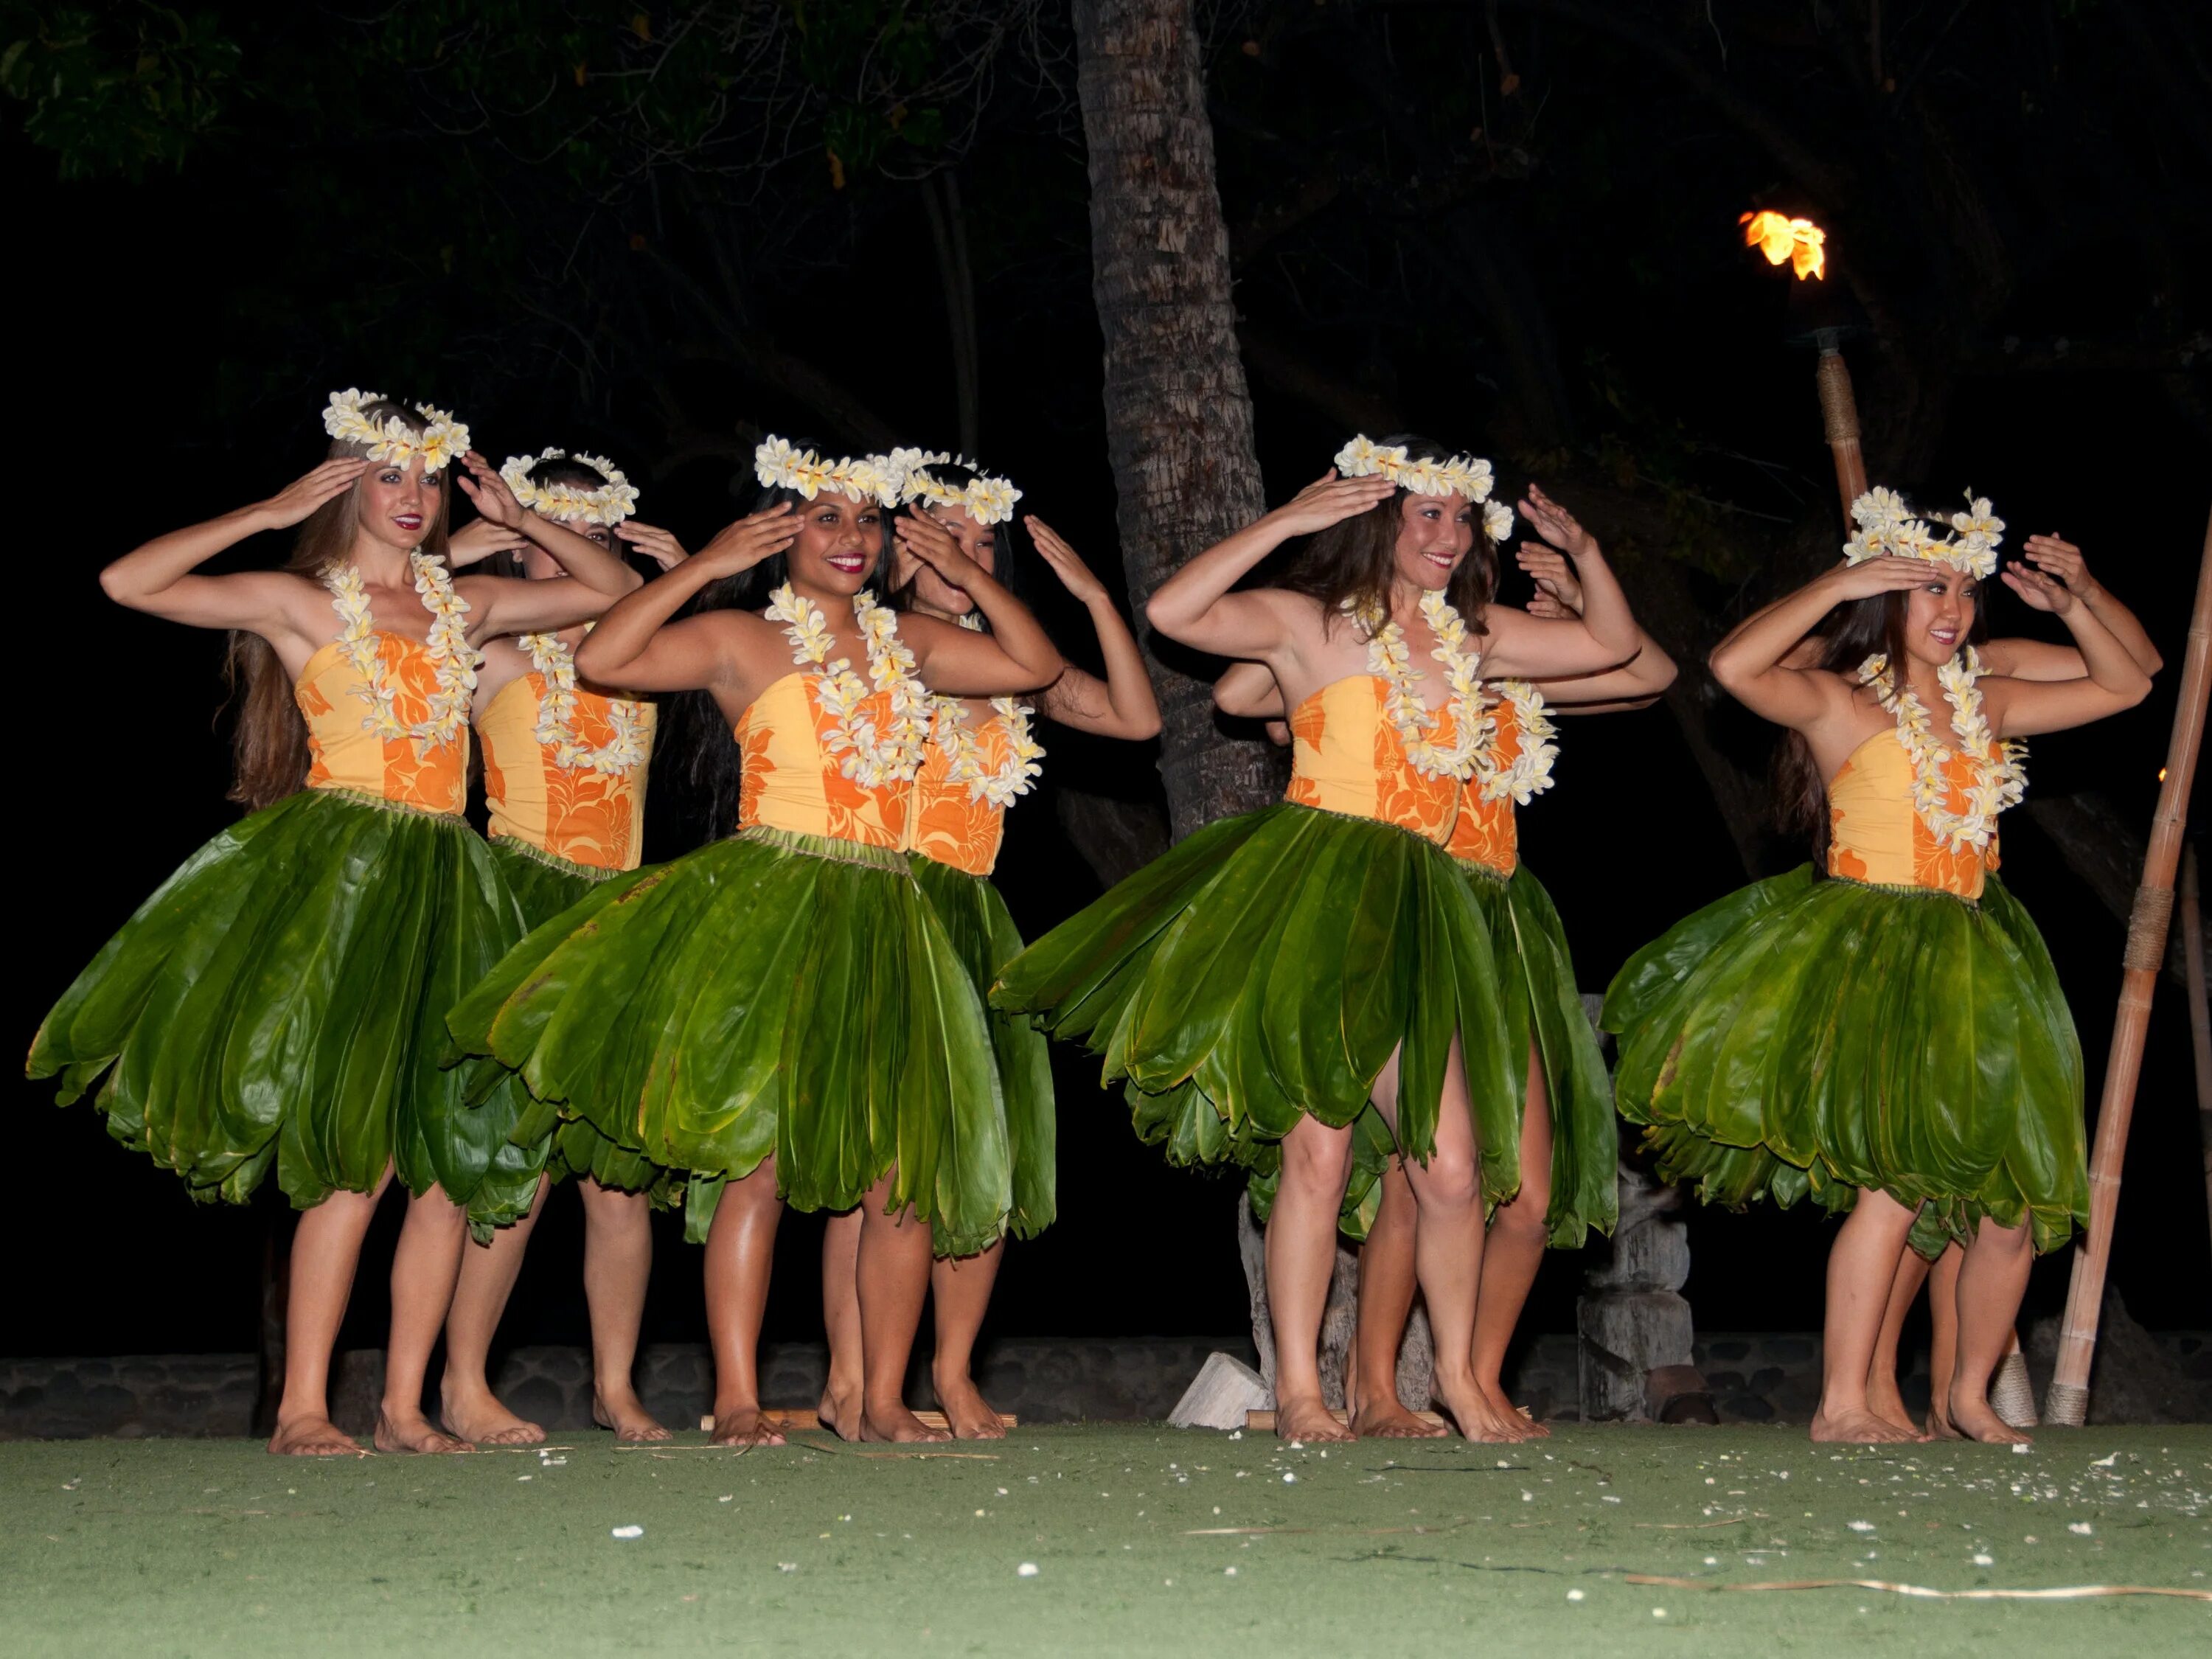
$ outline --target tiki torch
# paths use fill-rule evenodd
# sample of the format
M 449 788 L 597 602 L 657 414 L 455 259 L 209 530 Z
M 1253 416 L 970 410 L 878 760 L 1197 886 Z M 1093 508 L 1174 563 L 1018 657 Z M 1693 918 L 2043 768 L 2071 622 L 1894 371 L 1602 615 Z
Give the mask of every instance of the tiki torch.
M 1790 343 L 1812 346 L 1817 352 L 1816 386 L 1826 440 L 1832 450 L 1842 505 L 1847 520 L 1851 503 L 1868 489 L 1852 383 L 1842 351 L 1844 339 L 1865 332 L 1865 318 L 1845 292 L 1826 283 L 1826 232 L 1814 222 L 1768 210 L 1741 215 L 1746 246 L 1758 248 L 1771 266 L 1790 265 L 1795 277 L 1785 318 L 1785 337 Z

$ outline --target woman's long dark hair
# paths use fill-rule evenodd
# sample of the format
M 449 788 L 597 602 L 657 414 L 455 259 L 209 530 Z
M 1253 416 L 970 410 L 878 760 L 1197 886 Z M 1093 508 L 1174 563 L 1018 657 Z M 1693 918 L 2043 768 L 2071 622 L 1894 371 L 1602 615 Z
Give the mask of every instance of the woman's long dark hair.
M 229 635 L 224 669 L 225 685 L 239 704 L 233 735 L 234 780 L 228 798 L 252 811 L 264 808 L 304 787 L 311 763 L 307 732 L 291 682 L 272 647 L 258 634 L 235 629 Z M 359 532 L 361 483 L 319 507 L 298 527 L 293 553 L 281 568 L 317 580 L 349 560 Z M 440 501 L 419 549 L 434 558 L 446 558 L 451 489 L 442 472 L 435 475 Z M 421 433 L 425 422 L 413 407 L 390 399 L 363 405 L 362 415 L 380 428 L 396 418 L 411 433 Z M 333 441 L 325 459 L 366 457 L 364 445 Z
M 1347 600 L 1356 611 L 1389 611 L 1396 543 L 1403 526 L 1402 504 L 1407 494 L 1402 488 L 1370 510 L 1315 534 L 1277 586 L 1315 598 L 1322 605 L 1325 629 L 1333 629 Z M 1474 516 L 1474 541 L 1468 554 L 1455 571 L 1444 594 L 1475 636 L 1486 634 L 1486 610 L 1495 594 L 1498 579 L 1498 553 L 1477 510 Z M 1403 447 L 1409 459 L 1443 462 L 1456 453 L 1430 439 L 1401 433 L 1378 441 L 1382 447 Z
M 665 736 L 661 741 L 683 792 L 702 815 L 708 839 L 728 836 L 736 826 L 743 779 L 741 756 L 722 711 L 710 692 L 696 690 L 661 697 Z M 788 556 L 780 552 L 748 570 L 719 580 L 700 591 L 679 614 L 685 616 L 726 609 L 762 611 L 774 591 L 788 579 Z M 802 513 L 812 504 L 793 489 L 771 488 L 759 489 L 745 512 L 747 517 L 787 501 Z M 882 595 L 889 575 L 889 514 L 884 515 L 883 540 L 868 586 Z M 795 439 L 794 448 L 817 447 Z
M 995 580 L 1025 605 L 1029 605 L 1035 553 L 1018 514 L 991 527 L 995 547 L 992 574 Z M 933 464 L 921 470 L 950 489 L 962 490 L 981 476 L 994 476 L 960 462 Z M 914 609 L 915 577 L 893 589 L 886 601 L 901 612 Z M 891 516 L 895 518 L 926 511 L 926 504 L 918 501 L 901 506 Z M 988 621 L 978 611 L 974 613 L 983 631 L 989 631 Z M 886 580 L 896 579 L 896 553 L 891 566 L 884 572 Z

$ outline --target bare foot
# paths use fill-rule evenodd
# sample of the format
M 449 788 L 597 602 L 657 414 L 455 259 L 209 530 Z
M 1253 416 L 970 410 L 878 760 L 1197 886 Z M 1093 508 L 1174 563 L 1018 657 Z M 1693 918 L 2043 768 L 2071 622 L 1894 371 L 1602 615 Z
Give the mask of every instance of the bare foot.
M 1352 1429 L 1340 1422 L 1318 1398 L 1278 1401 L 1275 1432 L 1280 1439 L 1328 1443 L 1351 1441 L 1355 1437 Z
M 459 1438 L 478 1445 L 519 1446 L 544 1443 L 547 1437 L 543 1427 L 513 1413 L 486 1389 L 461 1395 L 441 1395 L 441 1414 L 446 1428 Z
M 834 1376 L 829 1380 L 817 1407 L 817 1417 L 822 1425 L 849 1443 L 865 1438 L 862 1389 L 859 1384 L 843 1385 Z
M 343 1433 L 325 1416 L 311 1416 L 280 1422 L 266 1449 L 274 1455 L 301 1456 L 367 1456 L 371 1455 L 353 1438 Z
M 1524 1439 L 1528 1422 L 1509 1409 L 1502 1413 L 1492 1406 L 1484 1391 L 1471 1381 L 1449 1385 L 1437 1383 L 1431 1403 L 1449 1415 L 1466 1440 L 1505 1444 Z
M 1964 1397 L 1954 1391 L 1949 1403 L 1949 1426 L 1961 1437 L 1985 1443 L 2025 1445 L 2033 1444 L 2032 1436 L 2005 1423 L 1984 1400 Z
M 672 1432 L 646 1412 L 635 1392 L 626 1391 L 611 1400 L 606 1394 L 595 1389 L 592 1416 L 598 1425 L 612 1431 L 620 1443 L 641 1443 L 665 1441 L 672 1438 Z
M 1867 1391 L 1867 1407 L 1874 1415 L 1895 1426 L 1907 1430 L 1917 1437 L 1919 1431 L 1891 1378 L 1885 1386 L 1881 1381 L 1871 1382 Z
M 1816 1413 L 1810 1427 L 1810 1438 L 1816 1443 L 1860 1443 L 1917 1442 L 1923 1437 L 1916 1430 L 1898 1425 L 1862 1407 L 1831 1414 L 1824 1410 Z
M 757 1405 L 749 1402 L 716 1411 L 711 1437 L 712 1444 L 733 1447 L 781 1446 L 787 1442 Z
M 1551 1437 L 1549 1427 L 1512 1402 L 1499 1383 L 1493 1382 L 1478 1382 L 1478 1386 L 1492 1411 L 1518 1438 L 1525 1440 Z
M 893 1401 L 882 1406 L 869 1406 L 863 1411 L 860 1438 L 866 1441 L 889 1442 L 897 1443 L 931 1443 L 948 1442 L 953 1437 L 951 1430 L 934 1429 L 922 1423 L 902 1402 Z
M 1443 1437 L 1449 1432 L 1443 1425 L 1429 1424 L 1409 1411 L 1393 1395 L 1362 1407 L 1352 1413 L 1351 1423 L 1352 1434 L 1359 1438 L 1412 1438 Z
M 1951 1424 L 1948 1413 L 1939 1402 L 1932 1404 L 1925 1431 L 1925 1437 L 1930 1440 L 1959 1441 L 1966 1438 Z
M 389 1411 L 380 1409 L 373 1437 L 374 1446 L 380 1452 L 407 1454 L 470 1454 L 474 1449 L 469 1443 L 438 1429 L 420 1413 L 396 1418 Z
M 933 1376 L 936 1395 L 955 1439 L 1003 1439 L 1006 1433 L 997 1412 L 983 1399 L 970 1376 L 963 1371 L 957 1376 Z

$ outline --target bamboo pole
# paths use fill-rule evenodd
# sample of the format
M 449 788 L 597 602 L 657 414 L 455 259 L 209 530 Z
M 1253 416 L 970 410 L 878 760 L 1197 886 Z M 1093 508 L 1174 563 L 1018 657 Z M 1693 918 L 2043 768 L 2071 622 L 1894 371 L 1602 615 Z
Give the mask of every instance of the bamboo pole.
M 1851 503 L 1866 492 L 1868 485 L 1852 381 L 1835 331 L 1823 330 L 1818 337 L 1819 356 L 1816 367 L 1816 386 L 1823 417 L 1825 434 L 1832 452 L 1847 529 Z
M 2132 906 L 2124 958 L 2124 977 L 2100 1103 L 2090 1176 L 2090 1218 L 2087 1240 L 2075 1257 L 2055 1372 L 2046 1396 L 2045 1419 L 2057 1426 L 2079 1426 L 2086 1420 L 2089 1380 L 2129 1130 L 2155 983 L 2163 962 L 2189 798 L 2203 733 L 2209 686 L 2212 686 L 2212 523 L 2208 523 L 2174 723 L 2141 882 Z
M 2204 1158 L 2209 1222 L 2212 1220 L 2212 1007 L 2209 1007 L 2197 850 L 2193 843 L 2184 851 L 2179 892 L 2195 1077 Z

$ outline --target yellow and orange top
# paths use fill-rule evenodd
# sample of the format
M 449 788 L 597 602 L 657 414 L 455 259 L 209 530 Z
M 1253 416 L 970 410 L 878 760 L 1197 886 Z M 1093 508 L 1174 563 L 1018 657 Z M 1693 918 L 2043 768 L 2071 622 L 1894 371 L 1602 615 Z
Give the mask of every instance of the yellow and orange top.
M 893 780 L 872 788 L 843 775 L 841 757 L 830 747 L 839 721 L 820 704 L 821 674 L 805 669 L 780 678 L 745 709 L 733 731 L 744 763 L 738 827 L 761 827 L 842 840 L 893 851 L 904 848 L 913 780 Z M 863 699 L 858 714 L 883 729 L 891 722 L 891 694 L 887 689 Z
M 1874 733 L 1853 752 L 1827 786 L 1832 833 L 1827 866 L 1829 875 L 1877 884 L 1939 890 L 1971 901 L 1982 896 L 1986 873 L 2000 866 L 1996 836 L 1983 848 L 1968 844 L 1955 850 L 1936 838 L 1914 806 L 1914 765 L 1895 730 Z M 1951 811 L 1963 811 L 1972 766 L 1965 757 L 1954 756 L 1944 769 Z
M 976 794 L 969 784 L 951 780 L 955 757 L 945 744 L 933 740 L 927 745 L 925 761 L 914 781 L 909 811 L 908 849 L 968 874 L 984 878 L 992 873 L 1004 839 L 1006 808 Z M 1007 764 L 1013 750 L 1012 736 L 1003 716 L 994 713 L 972 733 L 981 766 L 988 773 Z
M 295 700 L 307 725 L 311 758 L 307 787 L 360 793 L 417 810 L 459 817 L 465 809 L 469 748 L 467 728 L 461 725 L 450 742 L 426 743 L 410 736 L 387 739 L 363 724 L 375 701 L 365 679 L 335 640 L 314 652 L 294 686 Z M 426 645 L 392 633 L 376 631 L 373 635 L 386 682 L 394 690 L 393 714 L 410 726 L 429 718 L 429 699 L 438 691 L 435 665 Z
M 1389 683 L 1378 675 L 1362 674 L 1335 681 L 1309 696 L 1290 714 L 1293 770 L 1285 799 L 1291 803 L 1346 815 L 1385 822 L 1442 846 L 1450 838 L 1458 812 L 1462 783 L 1451 775 L 1429 776 L 1412 766 L 1402 739 L 1388 714 Z M 1454 738 L 1454 714 L 1449 705 L 1434 712 L 1434 741 L 1447 745 Z
M 1517 869 L 1517 827 L 1516 802 L 1510 793 L 1491 800 L 1481 794 L 1479 777 L 1462 783 L 1457 816 L 1444 849 L 1455 858 L 1501 878 L 1510 878 Z M 1514 701 L 1502 696 L 1491 708 L 1494 732 L 1491 752 L 1498 767 L 1508 767 L 1521 756 L 1526 738 Z
M 558 745 L 542 743 L 538 735 L 548 684 L 544 675 L 534 668 L 501 687 L 477 718 L 475 726 L 483 745 L 489 835 L 494 839 L 509 839 L 573 864 L 614 872 L 636 869 L 641 862 L 642 820 L 656 709 L 650 702 L 628 704 L 636 714 L 640 751 L 634 764 L 611 770 L 561 763 Z M 615 739 L 612 700 L 579 686 L 568 722 L 577 741 L 588 750 L 599 750 Z

